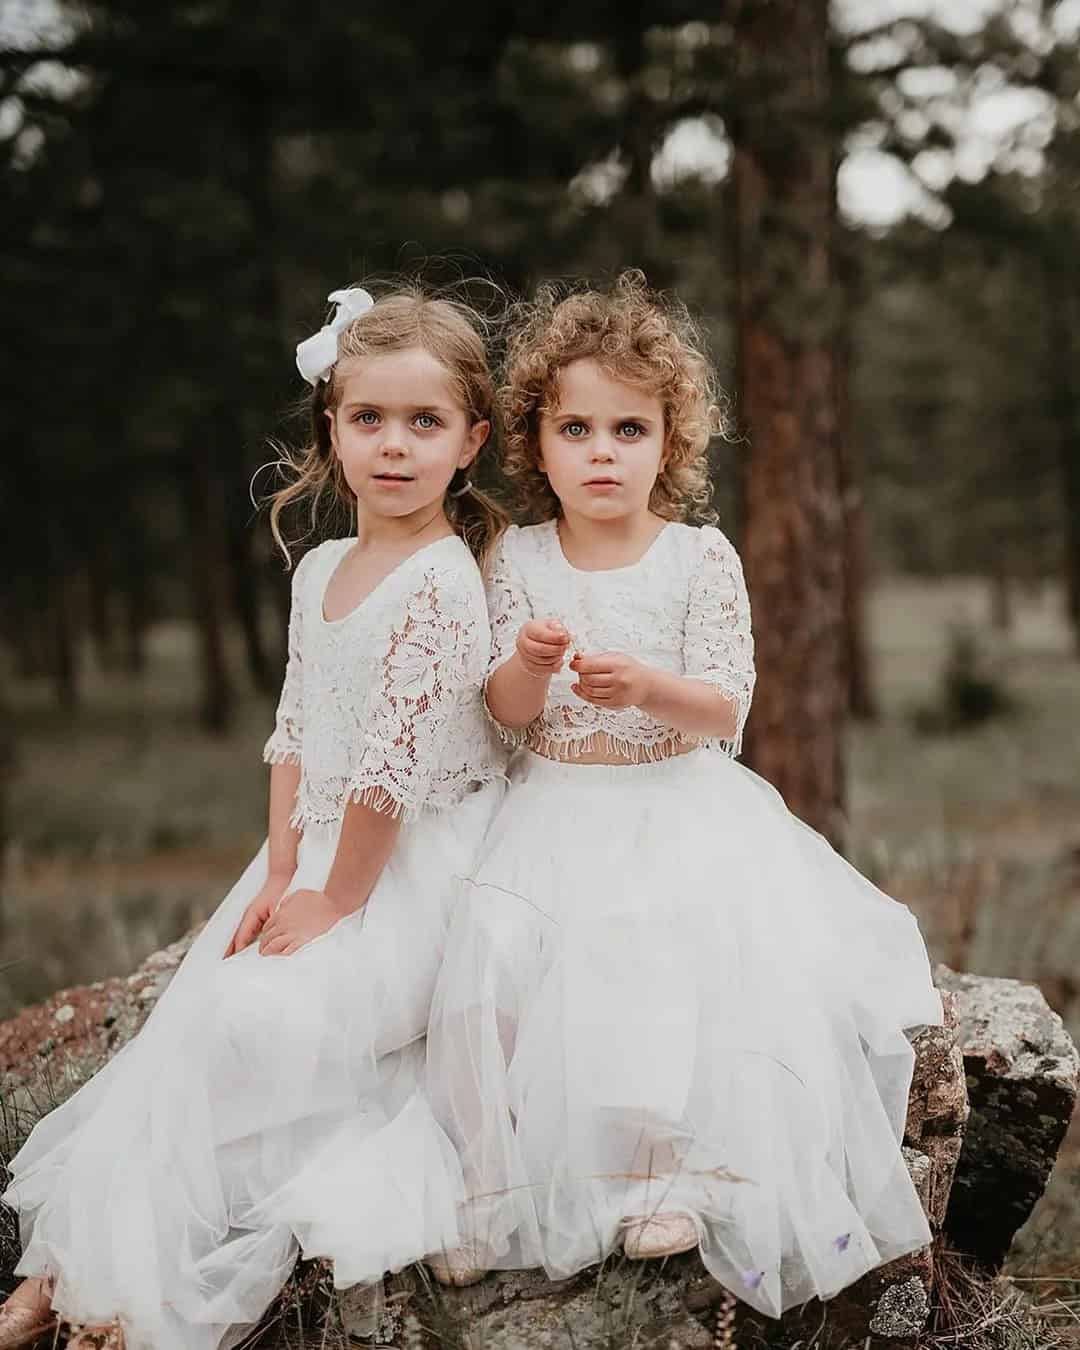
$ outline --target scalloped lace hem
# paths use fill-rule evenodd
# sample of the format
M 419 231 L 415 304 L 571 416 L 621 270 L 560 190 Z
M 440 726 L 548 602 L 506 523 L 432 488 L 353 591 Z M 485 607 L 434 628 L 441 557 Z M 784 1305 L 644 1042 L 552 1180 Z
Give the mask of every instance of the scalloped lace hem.
M 495 781 L 506 781 L 505 772 L 492 768 L 473 778 L 459 790 L 430 797 L 423 800 L 406 800 L 393 794 L 385 785 L 378 783 L 353 786 L 342 800 L 323 810 L 304 800 L 301 791 L 289 822 L 293 829 L 302 831 L 306 826 L 331 826 L 340 822 L 348 805 L 356 803 L 410 824 L 423 817 L 440 814 L 457 806 L 470 791 L 475 791 Z
M 264 762 L 271 765 L 282 764 L 288 764 L 298 766 L 302 764 L 301 752 L 299 748 L 273 744 L 269 741 L 264 749 L 262 758 Z
M 600 728 L 577 734 L 560 734 L 533 723 L 522 729 L 519 737 L 514 743 L 546 758 L 569 763 L 577 762 L 575 756 L 568 755 L 567 751 L 591 754 L 598 751 L 609 752 L 617 758 L 614 762 L 635 763 L 654 763 L 673 758 L 699 748 L 722 754 L 728 758 L 736 758 L 741 749 L 741 736 L 730 740 L 714 737 L 701 737 L 679 734 L 644 743 Z

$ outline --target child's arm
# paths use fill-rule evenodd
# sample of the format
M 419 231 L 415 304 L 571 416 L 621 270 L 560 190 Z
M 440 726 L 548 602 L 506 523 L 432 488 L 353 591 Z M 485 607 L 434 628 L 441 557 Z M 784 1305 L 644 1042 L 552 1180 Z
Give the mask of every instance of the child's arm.
M 628 655 L 612 654 L 574 658 L 570 666 L 580 676 L 574 690 L 583 698 L 600 706 L 636 706 L 685 736 L 717 739 L 731 756 L 738 755 L 755 681 L 750 609 L 740 561 L 731 543 L 716 528 L 704 527 L 699 532 L 701 553 L 695 564 L 689 587 L 682 675 L 648 668 Z
M 297 565 L 292 580 L 286 669 L 275 717 L 274 729 L 264 748 L 263 757 L 271 766 L 268 819 L 268 867 L 266 881 L 246 909 L 223 956 L 229 957 L 246 948 L 258 935 L 278 904 L 295 872 L 299 834 L 290 824 L 300 779 L 303 735 L 303 677 L 302 638 L 305 578 L 311 567 L 309 552 Z
M 268 822 L 268 868 L 266 881 L 248 906 L 224 955 L 228 957 L 246 948 L 260 934 L 285 892 L 296 870 L 299 833 L 290 823 L 301 773 L 300 765 L 289 762 L 278 762 L 271 765 Z
M 289 955 L 367 903 L 396 844 L 403 816 L 420 810 L 430 799 L 458 705 L 458 695 L 469 679 L 478 683 L 477 664 L 482 663 L 480 643 L 488 635 L 480 598 L 459 575 L 428 573 L 419 589 L 404 599 L 402 615 L 389 634 L 380 672 L 355 713 L 358 736 L 345 789 L 341 828 L 333 862 L 322 890 L 301 889 L 287 896 L 263 930 L 259 950 L 266 955 Z
M 354 800 L 346 807 L 335 857 L 322 892 L 305 888 L 292 892 L 262 929 L 258 950 L 265 956 L 290 955 L 341 919 L 366 904 L 395 846 L 401 826 L 401 818 Z
M 572 639 L 558 620 L 536 618 L 516 559 L 524 537 L 519 529 L 513 525 L 503 533 L 492 552 L 485 584 L 492 643 L 488 677 L 485 687 L 485 703 L 493 719 L 509 733 L 525 727 L 543 712 L 551 677 L 561 669 Z M 516 738 L 507 734 L 504 739 L 516 744 Z
M 590 657 L 575 656 L 569 666 L 580 676 L 572 690 L 585 700 L 598 706 L 616 708 L 635 706 L 678 732 L 697 737 L 713 737 L 729 740 L 735 736 L 738 723 L 738 706 L 734 699 L 719 695 L 715 686 L 702 681 L 649 667 L 633 658 L 617 652 Z
M 514 653 L 488 678 L 485 694 L 489 711 L 500 724 L 509 728 L 518 728 L 528 725 L 543 711 L 551 678 L 562 666 L 570 640 L 565 628 L 555 620 L 529 620 L 518 631 Z
M 271 877 L 285 877 L 286 881 L 295 873 L 300 833 L 290 823 L 300 782 L 301 769 L 299 764 L 277 763 L 271 765 L 268 820 L 268 872 Z

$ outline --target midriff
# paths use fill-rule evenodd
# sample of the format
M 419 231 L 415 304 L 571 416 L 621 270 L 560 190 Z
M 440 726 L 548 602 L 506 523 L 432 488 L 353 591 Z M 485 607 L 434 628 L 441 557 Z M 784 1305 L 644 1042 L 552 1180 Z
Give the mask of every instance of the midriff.
M 538 755 L 563 763 L 629 765 L 666 759 L 685 754 L 699 748 L 696 741 L 688 741 L 678 734 L 674 735 L 668 740 L 648 748 L 648 754 L 642 753 L 643 746 L 636 755 L 620 748 L 606 733 L 598 733 L 587 746 L 583 743 L 576 744 L 554 745 L 546 741 L 542 745 L 526 742 L 527 748 Z

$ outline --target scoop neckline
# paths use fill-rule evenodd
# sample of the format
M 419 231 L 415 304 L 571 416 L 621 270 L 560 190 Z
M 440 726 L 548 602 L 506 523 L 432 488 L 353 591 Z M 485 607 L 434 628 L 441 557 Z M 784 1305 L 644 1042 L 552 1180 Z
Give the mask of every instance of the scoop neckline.
M 572 572 L 585 576 L 593 576 L 614 575 L 629 572 L 643 565 L 650 557 L 657 547 L 660 540 L 667 535 L 675 522 L 669 521 L 665 522 L 644 551 L 635 561 L 617 567 L 590 569 L 581 568 L 570 562 L 564 551 L 558 529 L 558 521 L 555 517 L 550 523 L 555 550 L 563 565 Z
M 345 623 L 365 607 L 386 584 L 413 560 L 450 541 L 462 543 L 459 535 L 452 533 L 423 545 L 402 559 L 374 585 L 368 593 L 343 615 L 331 620 L 325 616 L 325 595 L 334 576 L 357 541 L 357 536 L 345 536 L 340 542 L 349 546 L 344 550 L 338 553 L 319 591 L 317 611 L 319 622 L 327 628 L 335 628 Z

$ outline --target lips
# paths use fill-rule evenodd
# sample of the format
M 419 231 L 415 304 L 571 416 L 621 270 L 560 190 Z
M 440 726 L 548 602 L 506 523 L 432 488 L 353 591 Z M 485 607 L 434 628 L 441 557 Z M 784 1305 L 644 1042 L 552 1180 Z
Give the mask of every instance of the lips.
M 619 480 L 609 476 L 598 476 L 585 481 L 585 486 L 619 486 Z
M 413 477 L 408 475 L 391 473 L 374 474 L 374 478 L 378 481 L 391 482 L 409 482 L 414 481 Z

